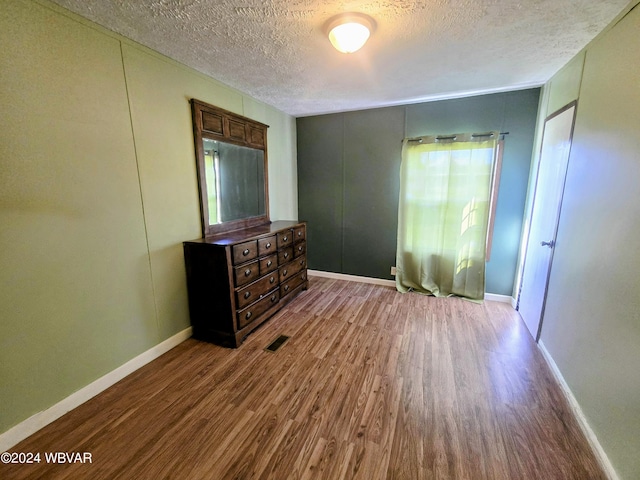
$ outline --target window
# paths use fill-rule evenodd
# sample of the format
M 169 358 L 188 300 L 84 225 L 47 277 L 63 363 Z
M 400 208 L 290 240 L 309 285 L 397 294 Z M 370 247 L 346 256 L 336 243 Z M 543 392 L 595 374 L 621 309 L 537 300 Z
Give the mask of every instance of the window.
M 484 298 L 484 274 L 490 228 L 493 224 L 490 214 L 495 210 L 499 162 L 498 132 L 487 134 L 460 134 L 444 137 L 423 137 L 405 140 L 403 146 L 399 210 L 398 248 L 396 264 L 396 283 L 400 291 L 412 290 L 442 296 L 453 294 L 475 299 Z

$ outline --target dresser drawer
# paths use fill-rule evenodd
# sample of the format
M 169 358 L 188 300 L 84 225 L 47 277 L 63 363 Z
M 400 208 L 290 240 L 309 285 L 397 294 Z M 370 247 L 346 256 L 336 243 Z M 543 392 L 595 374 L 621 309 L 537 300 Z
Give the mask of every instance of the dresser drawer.
M 278 252 L 278 265 L 283 265 L 289 262 L 294 258 L 293 253 L 293 249 L 292 247 L 288 247 Z
M 260 274 L 259 269 L 259 265 L 258 261 L 254 261 L 234 268 L 234 278 L 236 287 L 244 285 L 253 281 L 259 278 Z
M 274 254 L 267 257 L 261 258 L 259 261 L 260 275 L 264 275 L 272 271 L 276 270 L 278 266 L 278 261 L 277 256 L 278 255 Z
M 306 242 L 302 242 L 294 245 L 293 251 L 294 255 L 294 258 L 305 254 L 306 252 Z
M 306 252 L 306 223 L 297 221 L 268 222 L 258 225 L 249 224 L 246 228 L 220 231 L 196 240 L 183 243 L 184 250 L 189 308 L 194 337 L 228 347 L 239 347 L 247 336 L 308 287 Z
M 244 327 L 250 323 L 274 305 L 278 303 L 279 299 L 279 290 L 276 289 L 270 292 L 259 301 L 242 310 L 237 312 L 237 321 L 239 329 Z
M 281 284 L 297 273 L 304 269 L 306 265 L 306 257 L 300 257 L 300 258 L 283 266 L 279 267 L 279 280 Z
M 303 283 L 307 278 L 307 271 L 305 270 L 294 275 L 285 282 L 281 284 L 280 289 L 280 297 L 282 298 L 293 291 L 297 287 Z
M 277 244 L 276 235 L 273 236 L 262 238 L 258 240 L 258 256 L 261 256 L 276 252 L 277 248 Z
M 278 285 L 278 272 L 273 272 L 273 273 L 262 278 L 236 291 L 236 304 L 238 309 L 241 309 L 262 298 L 271 290 Z
M 293 231 L 291 230 L 284 230 L 286 231 L 279 232 L 277 235 L 277 246 L 279 249 L 290 245 L 293 243 Z
M 257 258 L 258 254 L 258 248 L 257 243 L 255 240 L 247 242 L 237 244 L 232 247 L 232 251 L 233 263 L 238 264 Z
M 298 242 L 306 239 L 306 231 L 305 226 L 301 226 L 294 229 L 294 242 Z

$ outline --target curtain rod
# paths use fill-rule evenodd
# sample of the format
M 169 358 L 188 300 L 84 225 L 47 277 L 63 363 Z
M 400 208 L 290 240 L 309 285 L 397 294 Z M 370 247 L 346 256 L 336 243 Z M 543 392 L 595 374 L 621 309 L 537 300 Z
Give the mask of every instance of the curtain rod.
M 475 133 L 471 134 L 471 138 L 485 137 L 489 137 L 493 135 L 492 131 L 485 133 Z M 458 137 L 455 135 L 451 135 L 447 136 L 436 136 L 436 140 L 454 140 Z M 410 142 L 417 142 L 421 143 L 423 141 L 421 137 L 417 137 L 415 138 L 411 138 L 406 141 Z M 510 132 L 499 132 L 499 135 L 508 135 Z

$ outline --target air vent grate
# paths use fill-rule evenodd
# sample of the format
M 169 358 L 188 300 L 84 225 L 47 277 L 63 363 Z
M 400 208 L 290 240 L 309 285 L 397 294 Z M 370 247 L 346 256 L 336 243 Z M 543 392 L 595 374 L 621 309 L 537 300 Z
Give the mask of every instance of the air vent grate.
M 290 337 L 285 335 L 281 335 L 269 345 L 265 348 L 265 350 L 270 352 L 274 352 L 282 346 Z

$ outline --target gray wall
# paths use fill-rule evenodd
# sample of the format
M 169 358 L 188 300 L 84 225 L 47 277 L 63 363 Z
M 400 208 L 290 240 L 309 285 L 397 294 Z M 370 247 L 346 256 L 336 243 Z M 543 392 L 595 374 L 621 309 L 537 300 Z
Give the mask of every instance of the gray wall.
M 640 478 L 640 114 L 640 7 L 636 9 L 589 46 L 576 60 L 575 67 L 561 72 L 547 85 L 550 101 L 565 94 L 568 90 L 579 91 L 577 114 L 555 251 L 542 327 L 541 342 L 553 358 L 621 479 Z M 578 71 L 584 57 L 584 72 L 581 79 L 571 72 Z
M 540 89 L 529 90 L 426 103 L 302 118 L 297 118 L 299 218 L 308 221 L 309 265 L 311 269 L 387 279 L 391 279 L 390 267 L 395 264 L 401 140 L 406 136 L 497 130 L 507 132 L 495 224 L 493 250 L 487 269 L 486 290 L 490 293 L 511 295 L 515 278 Z

